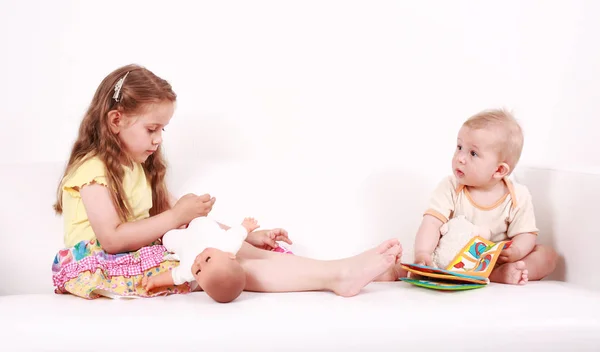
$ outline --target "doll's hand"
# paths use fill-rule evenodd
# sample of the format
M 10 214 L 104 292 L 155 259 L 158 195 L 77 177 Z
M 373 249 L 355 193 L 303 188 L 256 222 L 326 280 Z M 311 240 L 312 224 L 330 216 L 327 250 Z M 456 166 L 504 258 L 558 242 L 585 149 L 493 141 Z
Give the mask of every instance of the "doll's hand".
M 271 250 L 279 247 L 276 241 L 281 241 L 287 243 L 291 245 L 292 241 L 289 239 L 288 234 L 286 230 L 279 228 L 269 230 L 261 230 L 252 232 L 247 235 L 246 241 L 252 245 L 258 248 L 267 250 Z

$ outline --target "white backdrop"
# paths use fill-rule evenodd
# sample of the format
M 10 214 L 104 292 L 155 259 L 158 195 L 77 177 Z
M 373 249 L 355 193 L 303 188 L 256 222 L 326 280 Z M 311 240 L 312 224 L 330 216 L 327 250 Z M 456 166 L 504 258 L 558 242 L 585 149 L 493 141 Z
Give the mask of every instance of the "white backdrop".
M 170 158 L 204 160 L 303 159 L 307 160 L 359 163 L 374 160 L 423 167 L 449 158 L 458 126 L 467 116 L 483 108 L 505 106 L 513 110 L 523 124 L 527 135 L 523 163 L 550 167 L 599 171 L 597 114 L 600 110 L 600 45 L 596 38 L 600 5 L 597 1 L 505 1 L 497 3 L 473 1 L 202 1 L 196 2 L 104 1 L 96 4 L 82 1 L 3 1 L 0 5 L 0 73 L 3 83 L 0 87 L 1 142 L 4 162 L 64 161 L 68 153 L 82 115 L 101 79 L 116 67 L 129 63 L 140 63 L 171 82 L 180 99 L 174 119 L 165 136 Z
M 185 165 L 195 173 L 180 174 L 174 188 L 181 190 L 185 178 L 197 177 L 199 186 L 220 199 L 214 215 L 232 220 L 247 215 L 266 216 L 277 225 L 300 226 L 302 218 L 324 217 L 317 222 L 306 220 L 306 229 L 331 217 L 331 230 L 342 230 L 364 223 L 381 223 L 382 229 L 370 229 L 385 237 L 396 228 L 389 220 L 403 213 L 402 197 L 426 200 L 432 184 L 450 170 L 450 160 L 460 122 L 481 109 L 502 106 L 512 109 L 527 133 L 522 165 L 600 173 L 599 132 L 597 118 L 600 108 L 600 45 L 597 39 L 600 3 L 593 1 L 510 1 L 496 2 L 464 1 L 173 1 L 167 2 L 149 1 L 1 1 L 0 6 L 0 102 L 2 166 L 18 163 L 64 163 L 84 112 L 103 76 L 121 65 L 138 62 L 172 83 L 179 98 L 176 113 L 164 136 L 167 155 L 174 164 Z M 210 169 L 217 164 L 231 165 L 231 180 L 210 175 Z M 410 207 L 410 231 L 416 230 L 421 207 Z M 277 181 L 260 182 L 260 173 L 286 175 Z M 388 204 L 398 198 L 398 208 L 380 209 L 375 204 Z M 281 208 L 274 210 L 272 202 L 282 202 Z M 262 197 L 268 187 L 271 196 Z

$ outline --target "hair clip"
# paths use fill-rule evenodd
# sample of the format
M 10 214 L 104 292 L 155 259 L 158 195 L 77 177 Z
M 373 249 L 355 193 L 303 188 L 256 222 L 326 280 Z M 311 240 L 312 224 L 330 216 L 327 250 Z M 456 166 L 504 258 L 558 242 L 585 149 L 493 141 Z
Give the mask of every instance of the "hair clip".
M 129 73 L 129 71 L 115 84 L 113 98 L 116 102 L 119 102 L 119 97 L 121 89 L 123 85 L 125 79 Z

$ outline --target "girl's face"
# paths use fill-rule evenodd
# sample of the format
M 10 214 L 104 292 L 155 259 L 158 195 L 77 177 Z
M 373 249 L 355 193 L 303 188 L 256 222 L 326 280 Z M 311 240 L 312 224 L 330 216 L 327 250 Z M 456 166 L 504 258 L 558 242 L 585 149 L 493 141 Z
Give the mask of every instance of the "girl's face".
M 148 157 L 157 150 L 162 142 L 162 133 L 165 126 L 167 126 L 174 113 L 174 103 L 167 101 L 150 105 L 145 108 L 142 113 L 131 115 L 127 115 L 123 114 L 115 120 L 111 120 L 111 125 L 121 142 L 125 147 L 125 152 L 136 162 L 141 163 L 145 162 Z

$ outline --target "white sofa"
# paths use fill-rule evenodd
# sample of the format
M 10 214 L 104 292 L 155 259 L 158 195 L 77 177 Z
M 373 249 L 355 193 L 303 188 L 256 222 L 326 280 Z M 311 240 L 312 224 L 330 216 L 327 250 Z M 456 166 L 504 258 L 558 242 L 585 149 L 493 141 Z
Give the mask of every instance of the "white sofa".
M 245 293 L 236 301 L 226 305 L 214 303 L 204 293 L 135 300 L 86 300 L 71 296 L 54 294 L 51 279 L 51 261 L 62 243 L 62 219 L 53 214 L 51 206 L 63 164 L 3 164 L 0 176 L 4 196 L 0 206 L 0 234 L 5 254 L 0 257 L 0 317 L 2 350 L 52 351 L 157 350 L 177 349 L 215 351 L 320 350 L 393 351 L 403 350 L 508 351 L 600 351 L 600 276 L 595 272 L 596 250 L 600 245 L 600 232 L 595 224 L 600 194 L 600 176 L 521 167 L 515 174 L 516 179 L 530 186 L 541 231 L 540 241 L 554 246 L 562 257 L 556 272 L 546 280 L 521 286 L 491 284 L 478 290 L 459 292 L 441 292 L 415 287 L 403 282 L 370 284 L 355 298 L 342 298 L 326 292 L 286 293 L 275 294 Z M 276 165 L 274 173 L 255 163 L 206 164 L 196 167 L 174 162 L 169 182 L 174 192 L 180 194 L 191 178 L 198 180 L 203 189 L 195 188 L 197 192 L 209 191 L 218 198 L 211 216 L 227 223 L 237 222 L 244 216 L 255 216 L 265 228 L 279 226 L 286 228 L 295 242 L 291 249 L 297 254 L 328 260 L 353 254 L 395 235 L 404 243 L 407 262 L 411 259 L 410 248 L 430 191 L 440 178 L 441 174 L 410 172 L 393 166 L 307 165 L 291 163 Z

